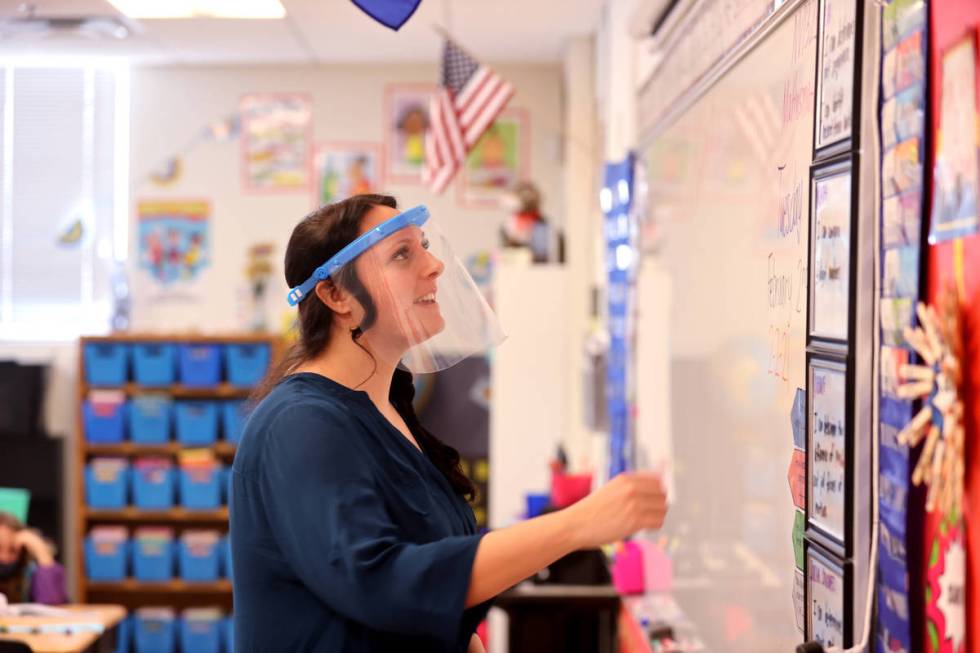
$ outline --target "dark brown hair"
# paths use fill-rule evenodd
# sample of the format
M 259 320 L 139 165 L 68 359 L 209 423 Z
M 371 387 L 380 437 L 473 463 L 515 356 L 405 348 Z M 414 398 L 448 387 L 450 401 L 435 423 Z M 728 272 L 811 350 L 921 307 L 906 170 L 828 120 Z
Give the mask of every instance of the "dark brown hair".
M 6 595 L 10 603 L 16 603 L 26 600 L 27 584 L 27 576 L 26 572 L 28 559 L 27 551 L 22 550 L 19 556 L 13 573 L 5 579 L 0 579 L 0 593 Z M 0 528 L 7 527 L 15 533 L 22 531 L 24 526 L 15 516 L 0 510 Z
M 375 206 L 397 207 L 396 200 L 391 196 L 364 194 L 321 207 L 308 215 L 294 228 L 285 252 L 285 279 L 291 289 L 309 279 L 317 268 L 358 236 L 363 218 Z M 413 401 L 415 392 L 412 373 L 397 368 L 392 379 L 389 399 L 410 430 L 422 450 L 441 472 L 458 495 L 472 501 L 476 494 L 475 484 L 461 471 L 459 451 L 443 442 L 422 426 L 414 410 Z M 261 382 L 251 397 L 252 404 L 256 404 L 267 396 L 276 385 L 303 363 L 321 354 L 328 344 L 334 317 L 334 312 L 315 296 L 311 296 L 298 304 L 299 340 L 285 354 L 282 359 Z M 354 265 L 346 267 L 332 278 L 335 282 L 354 296 L 365 310 L 365 316 L 358 328 L 351 331 L 351 338 L 356 344 L 362 329 L 367 329 L 376 319 L 376 308 L 370 296 L 354 272 Z

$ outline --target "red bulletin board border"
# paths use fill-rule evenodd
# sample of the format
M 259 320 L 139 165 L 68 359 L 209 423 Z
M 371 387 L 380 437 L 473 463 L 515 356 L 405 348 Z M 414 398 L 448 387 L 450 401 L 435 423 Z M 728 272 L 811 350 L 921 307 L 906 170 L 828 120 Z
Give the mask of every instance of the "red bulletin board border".
M 969 371 L 964 375 L 967 437 L 966 460 L 965 514 L 967 557 L 966 622 L 966 652 L 980 653 L 980 448 L 976 442 L 980 420 L 980 398 L 977 393 L 980 388 L 980 235 L 971 235 L 963 238 L 930 246 L 927 253 L 927 295 L 930 303 L 935 303 L 941 289 L 950 284 L 958 285 L 962 294 L 966 338 L 964 368 Z M 929 44 L 929 107 L 932 118 L 926 163 L 930 187 L 928 210 L 931 215 L 932 173 L 935 159 L 936 125 L 939 116 L 942 84 L 942 54 L 967 36 L 976 36 L 980 25 L 980 3 L 975 0 L 933 0 L 929 4 L 931 22 Z M 925 522 L 925 544 L 919 564 L 923 570 L 927 568 L 931 542 L 939 526 L 938 516 L 927 515 Z M 928 635 L 924 633 L 923 650 L 929 651 Z M 980 74 L 978 74 L 977 91 L 980 96 Z M 980 73 L 980 51 L 976 69 Z M 923 586 L 912 591 L 925 591 Z

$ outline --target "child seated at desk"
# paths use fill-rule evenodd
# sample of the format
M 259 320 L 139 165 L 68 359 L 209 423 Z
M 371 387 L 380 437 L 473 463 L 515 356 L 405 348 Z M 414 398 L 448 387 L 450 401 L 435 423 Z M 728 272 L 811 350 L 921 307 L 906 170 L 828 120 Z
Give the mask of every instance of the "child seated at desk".
M 50 605 L 67 603 L 65 584 L 64 569 L 53 558 L 52 548 L 39 533 L 22 525 L 13 515 L 0 511 L 0 593 L 5 595 L 10 603 L 25 602 L 41 603 Z

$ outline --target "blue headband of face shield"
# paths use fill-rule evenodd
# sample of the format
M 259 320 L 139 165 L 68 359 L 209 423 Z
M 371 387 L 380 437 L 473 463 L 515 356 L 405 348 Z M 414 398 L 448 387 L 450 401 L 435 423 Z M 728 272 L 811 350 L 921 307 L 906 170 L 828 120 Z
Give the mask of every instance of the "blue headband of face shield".
M 396 232 L 408 226 L 413 225 L 421 227 L 430 217 L 428 210 L 424 205 L 420 205 L 398 214 L 369 231 L 361 235 L 316 269 L 311 277 L 298 286 L 291 289 L 286 297 L 290 306 L 296 306 L 314 289 L 319 282 L 327 279 L 338 270 L 352 261 L 371 247 Z

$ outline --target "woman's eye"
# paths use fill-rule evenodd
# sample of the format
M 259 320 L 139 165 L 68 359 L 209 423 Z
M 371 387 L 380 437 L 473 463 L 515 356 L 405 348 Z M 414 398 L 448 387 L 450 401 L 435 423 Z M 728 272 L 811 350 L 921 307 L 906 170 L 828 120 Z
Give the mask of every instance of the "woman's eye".
M 407 247 L 403 246 L 396 250 L 392 257 L 393 260 L 402 260 L 407 259 L 409 252 Z
M 421 243 L 421 245 L 423 249 L 428 250 L 430 246 L 430 241 L 426 238 L 424 238 Z

